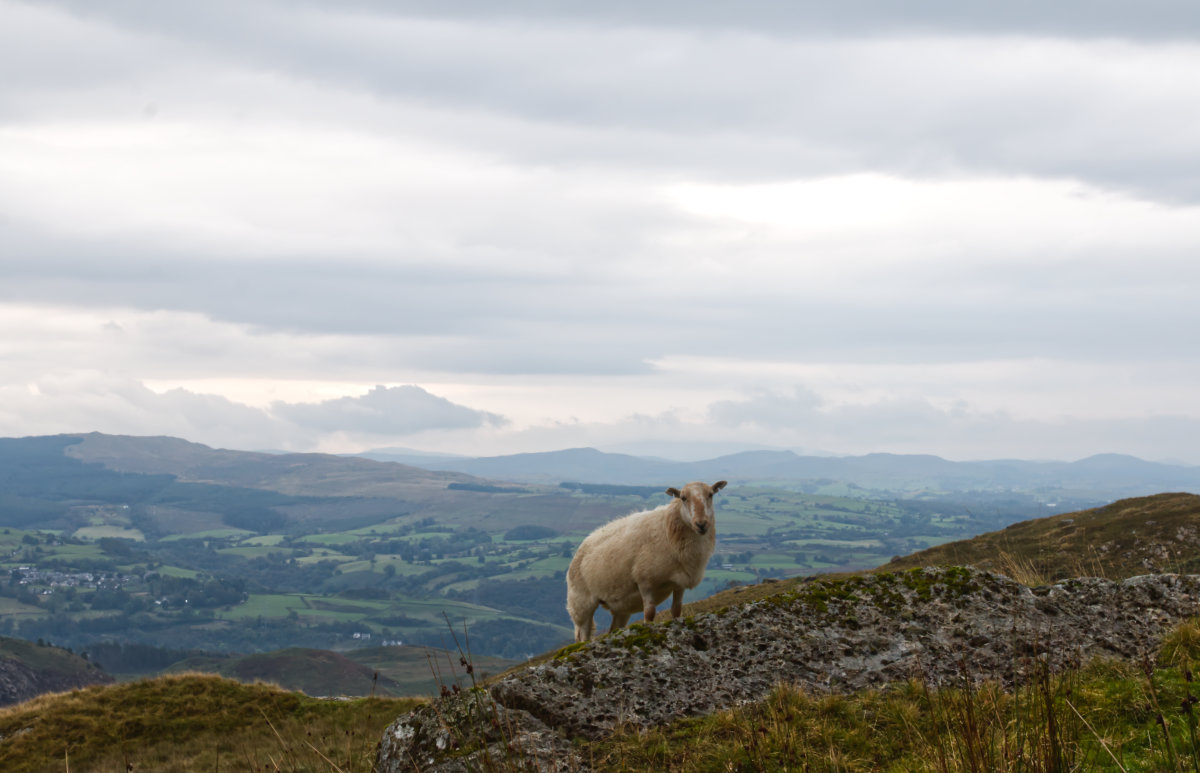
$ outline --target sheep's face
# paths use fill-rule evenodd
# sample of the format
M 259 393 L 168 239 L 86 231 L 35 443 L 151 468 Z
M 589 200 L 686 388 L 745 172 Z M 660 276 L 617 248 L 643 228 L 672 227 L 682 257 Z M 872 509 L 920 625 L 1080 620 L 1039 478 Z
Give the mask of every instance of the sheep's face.
M 666 492 L 681 501 L 681 515 L 695 530 L 699 535 L 706 535 L 714 526 L 715 521 L 713 500 L 715 493 L 725 487 L 727 481 L 719 481 L 711 485 L 701 482 L 689 483 L 680 490 L 670 487 Z

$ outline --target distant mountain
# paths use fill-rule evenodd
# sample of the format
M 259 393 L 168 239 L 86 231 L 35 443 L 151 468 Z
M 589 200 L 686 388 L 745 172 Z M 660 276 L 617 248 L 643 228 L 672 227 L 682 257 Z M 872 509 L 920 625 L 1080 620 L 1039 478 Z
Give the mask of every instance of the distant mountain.
M 741 452 L 704 461 L 681 462 L 602 452 L 589 447 L 550 452 L 474 458 L 405 456 L 409 464 L 419 464 L 426 469 L 517 482 L 551 484 L 567 481 L 602 484 L 671 486 L 695 479 L 771 483 L 831 480 L 849 483 L 863 488 L 897 492 L 1006 491 L 1036 491 L 1074 496 L 1085 494 L 1100 499 L 1113 499 L 1171 490 L 1200 492 L 1200 468 L 1152 462 L 1118 454 L 1102 454 L 1073 462 L 1005 460 L 957 462 L 930 455 L 902 455 L 879 453 L 850 457 L 802 456 L 789 451 L 767 450 Z
M 0 706 L 19 703 L 49 692 L 61 692 L 91 685 L 111 683 L 115 680 L 96 665 L 80 656 L 54 646 L 41 645 L 19 639 L 0 637 Z

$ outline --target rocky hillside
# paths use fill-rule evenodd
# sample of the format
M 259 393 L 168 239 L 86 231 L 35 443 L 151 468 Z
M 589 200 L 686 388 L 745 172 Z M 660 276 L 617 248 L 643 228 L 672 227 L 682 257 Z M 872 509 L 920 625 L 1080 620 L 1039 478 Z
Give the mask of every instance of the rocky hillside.
M 1167 574 L 1142 576 L 1119 581 L 1096 578 L 1068 580 L 1032 589 L 1001 575 L 976 569 L 946 566 L 805 582 L 745 605 L 717 610 L 666 624 L 635 625 L 613 635 L 563 649 L 547 660 L 499 679 L 485 691 L 463 690 L 397 720 L 385 733 L 379 749 L 379 770 L 465 770 L 479 765 L 484 756 L 502 760 L 515 750 L 544 769 L 577 770 L 586 768 L 568 739 L 600 739 L 620 726 L 654 726 L 688 715 L 704 714 L 763 697 L 778 683 L 789 682 L 812 691 L 853 692 L 916 676 L 935 686 L 970 679 L 1022 680 L 1041 663 L 1058 670 L 1097 656 L 1137 659 L 1151 652 L 1169 627 L 1200 612 L 1200 577 Z
M 0 637 L 0 706 L 16 704 L 45 693 L 71 690 L 95 684 L 106 684 L 114 682 L 113 678 L 88 660 L 56 647 L 39 645 L 19 639 Z

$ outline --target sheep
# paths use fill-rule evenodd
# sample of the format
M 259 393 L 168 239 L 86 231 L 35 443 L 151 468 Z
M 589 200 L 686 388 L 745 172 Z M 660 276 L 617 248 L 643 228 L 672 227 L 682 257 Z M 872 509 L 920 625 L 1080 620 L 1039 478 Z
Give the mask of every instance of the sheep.
M 711 485 L 701 482 L 689 483 L 680 490 L 669 488 L 665 492 L 673 497 L 669 503 L 652 510 L 634 513 L 611 522 L 595 530 L 579 545 L 567 573 L 567 609 L 575 625 L 575 641 L 582 642 L 593 637 L 596 606 L 603 606 L 613 614 L 610 633 L 624 626 L 633 612 L 642 611 L 647 622 L 654 620 L 657 605 L 672 595 L 672 619 L 680 618 L 684 590 L 696 587 L 702 581 L 707 563 L 715 548 L 714 494 L 726 486 L 726 480 Z

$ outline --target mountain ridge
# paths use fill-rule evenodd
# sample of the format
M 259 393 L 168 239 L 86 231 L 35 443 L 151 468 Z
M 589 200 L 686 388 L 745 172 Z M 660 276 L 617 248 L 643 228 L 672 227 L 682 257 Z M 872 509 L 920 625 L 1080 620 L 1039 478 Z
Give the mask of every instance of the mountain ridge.
M 916 492 L 928 489 L 945 490 L 1001 490 L 1012 489 L 1074 492 L 1084 488 L 1112 499 L 1156 493 L 1166 490 L 1200 491 L 1200 467 L 1154 462 L 1123 454 L 1103 453 L 1072 461 L 1003 459 L 954 462 L 932 454 L 896 454 L 879 452 L 856 456 L 803 456 L 792 451 L 770 449 L 742 451 L 692 463 L 605 452 L 594 448 L 576 448 L 554 451 L 482 457 L 418 457 L 402 455 L 379 455 L 401 463 L 422 464 L 427 469 L 516 482 L 548 484 L 570 481 L 598 484 L 669 485 L 687 480 L 721 478 L 745 482 L 809 481 L 826 479 L 844 481 L 868 489 Z M 361 455 L 375 458 L 369 451 Z

